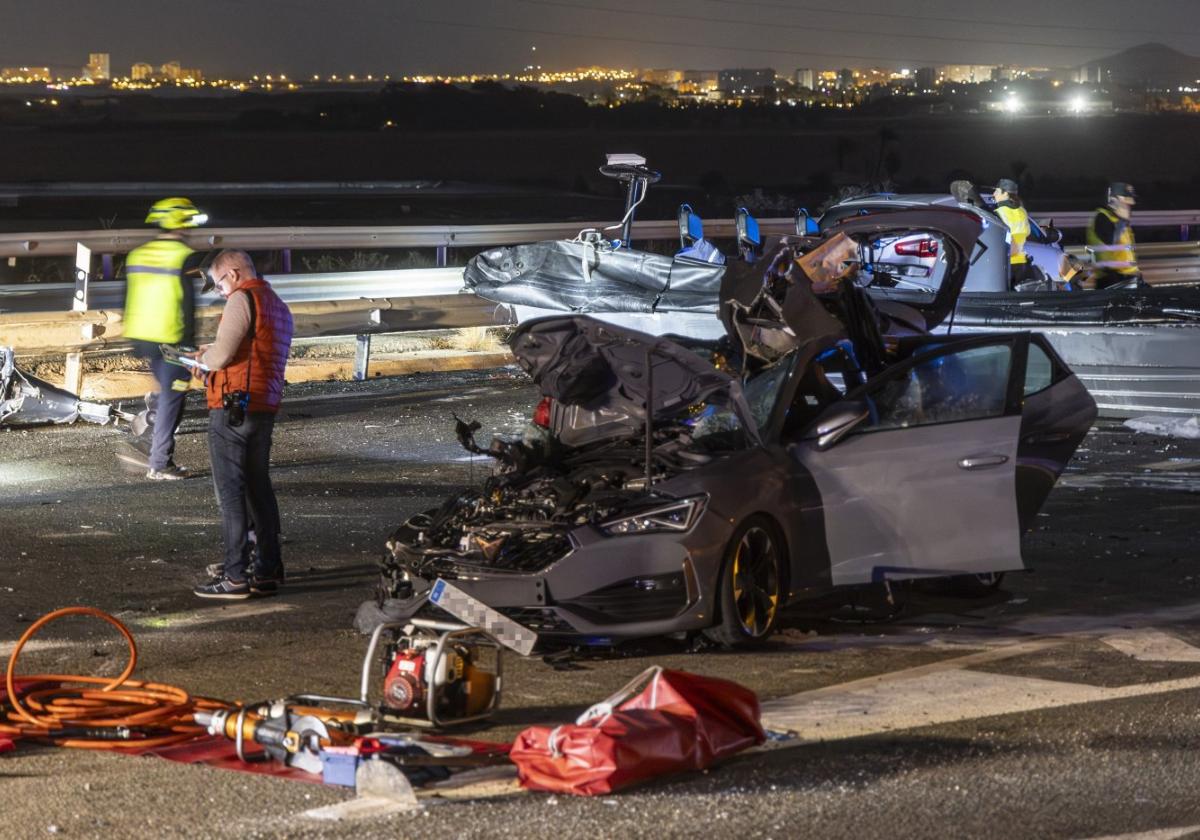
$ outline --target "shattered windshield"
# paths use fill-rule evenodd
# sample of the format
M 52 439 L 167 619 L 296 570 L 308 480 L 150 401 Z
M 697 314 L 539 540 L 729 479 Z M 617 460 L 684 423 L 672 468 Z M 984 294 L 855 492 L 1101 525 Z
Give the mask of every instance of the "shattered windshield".
M 793 364 L 794 354 L 790 353 L 779 361 L 759 373 L 744 383 L 743 389 L 753 419 L 760 432 L 767 426 L 779 397 L 780 393 Z

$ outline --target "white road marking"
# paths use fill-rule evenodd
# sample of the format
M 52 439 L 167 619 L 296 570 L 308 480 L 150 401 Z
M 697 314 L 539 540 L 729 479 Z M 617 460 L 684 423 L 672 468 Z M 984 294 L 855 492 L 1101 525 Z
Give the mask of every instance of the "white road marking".
M 279 601 L 271 603 L 245 603 L 227 606 L 217 609 L 189 611 L 178 613 L 129 618 L 122 614 L 117 615 L 125 624 L 153 630 L 172 630 L 192 628 L 222 622 L 293 611 L 299 608 L 295 605 Z M 46 640 L 32 639 L 23 648 L 22 653 L 66 648 L 79 645 L 80 641 Z M 16 640 L 0 643 L 0 657 L 8 657 L 16 645 Z
M 87 537 L 95 537 L 99 536 L 108 537 L 117 536 L 115 532 L 100 530 L 84 530 L 86 531 L 39 534 L 39 539 L 67 539 Z
M 1108 835 L 1101 837 L 1091 838 L 1091 840 L 1174 840 L 1200 831 L 1200 825 L 1185 827 L 1153 830 L 1146 832 L 1117 835 Z
M 965 670 L 970 666 L 1054 646 L 1064 640 L 1042 639 L 991 650 L 928 665 L 841 684 L 765 702 L 762 706 L 762 721 L 767 728 L 795 731 L 802 739 L 811 741 L 834 740 L 1051 708 L 1139 697 L 1200 688 L 1200 676 L 1111 688 Z
M 1057 484 L 1060 487 L 1085 488 L 1100 488 L 1106 486 L 1109 480 L 1106 476 L 1099 475 L 1062 475 Z
M 1070 705 L 1163 693 L 1200 686 L 1200 677 L 1111 688 L 969 671 L 969 667 L 1053 647 L 1075 637 L 1094 637 L 1142 661 L 1200 662 L 1200 649 L 1153 627 L 1193 621 L 1200 617 L 1200 602 L 1147 611 L 1105 616 L 1081 615 L 1045 616 L 1022 619 L 1003 626 L 1003 630 L 1036 636 L 1020 643 L 1009 638 L 970 639 L 985 650 L 919 667 L 883 674 L 764 702 L 762 719 L 767 727 L 793 730 L 808 740 L 828 740 Z M 863 640 L 872 645 L 887 642 L 887 636 Z M 814 644 L 829 643 L 828 637 L 813 639 Z
M 1139 661 L 1150 662 L 1200 662 L 1200 649 L 1174 636 L 1152 628 L 1147 628 L 1129 632 L 1105 636 L 1101 640 L 1107 645 Z
M 1040 616 L 1023 619 L 1002 626 L 1007 629 L 1034 635 L 1083 635 L 1116 634 L 1126 630 L 1168 624 L 1184 623 L 1200 619 L 1200 602 L 1146 611 L 1103 616 L 1085 615 Z
M 1145 464 L 1141 465 L 1142 469 L 1161 471 L 1171 471 L 1200 468 L 1200 460 L 1194 459 L 1179 458 Z
M 33 639 L 26 643 L 22 650 L 22 654 L 45 650 L 59 649 L 72 646 L 74 643 L 62 641 L 45 641 Z M 10 656 L 16 645 L 16 640 L 9 642 L 0 642 L 0 656 L 6 657 Z
M 302 812 L 299 816 L 311 819 L 341 822 L 347 822 L 385 818 L 396 814 L 419 810 L 422 806 L 414 800 L 412 803 L 377 797 L 360 797 L 331 805 L 317 808 Z
M 136 617 L 125 621 L 130 624 L 151 629 L 168 629 L 172 630 L 188 628 L 264 615 L 293 611 L 299 608 L 295 604 L 276 601 L 269 603 L 244 603 L 222 607 L 218 609 L 196 610 L 152 616 Z

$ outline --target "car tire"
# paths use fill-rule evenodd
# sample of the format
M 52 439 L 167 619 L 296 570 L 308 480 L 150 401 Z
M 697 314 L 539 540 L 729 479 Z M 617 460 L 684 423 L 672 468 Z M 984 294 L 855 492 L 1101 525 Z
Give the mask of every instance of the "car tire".
M 954 596 L 968 598 L 977 598 L 984 597 L 998 590 L 1002 583 L 1005 576 L 1004 571 L 987 573 L 960 575 L 948 579 L 950 593 Z
M 786 592 L 784 543 L 778 529 L 772 521 L 762 516 L 753 516 L 744 521 L 734 533 L 724 555 L 718 596 L 718 622 L 703 632 L 708 638 L 726 648 L 760 644 L 774 632 Z

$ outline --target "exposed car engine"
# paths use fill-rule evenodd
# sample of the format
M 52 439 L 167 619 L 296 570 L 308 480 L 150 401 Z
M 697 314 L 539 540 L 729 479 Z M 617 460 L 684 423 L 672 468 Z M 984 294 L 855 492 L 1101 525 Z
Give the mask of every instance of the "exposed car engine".
M 467 490 L 437 508 L 411 517 L 393 533 L 387 544 L 391 557 L 384 565 L 384 588 L 394 593 L 414 574 L 426 579 L 458 576 L 474 565 L 494 571 L 537 572 L 570 551 L 569 531 L 581 525 L 602 523 L 647 498 L 644 437 L 640 435 L 598 442 L 579 447 L 566 447 L 550 432 L 534 424 L 522 440 L 494 439 L 488 451 L 474 445 L 473 434 L 478 425 L 459 422 L 459 437 L 468 451 L 492 455 L 502 466 L 477 490 Z M 650 483 L 658 483 L 681 471 L 705 464 L 735 435 L 717 430 L 708 407 L 697 407 L 675 422 L 663 422 L 655 428 Z

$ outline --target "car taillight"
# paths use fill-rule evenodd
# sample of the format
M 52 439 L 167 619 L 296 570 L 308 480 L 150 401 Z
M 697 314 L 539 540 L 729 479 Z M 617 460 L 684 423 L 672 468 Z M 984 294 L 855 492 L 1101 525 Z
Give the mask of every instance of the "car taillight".
M 895 251 L 898 255 L 913 256 L 920 258 L 933 258 L 938 256 L 939 244 L 937 239 L 927 239 L 901 241 L 896 244 Z
M 550 414 L 552 401 L 550 397 L 544 397 L 535 408 L 532 419 L 533 424 L 540 427 L 549 429 L 550 424 Z

